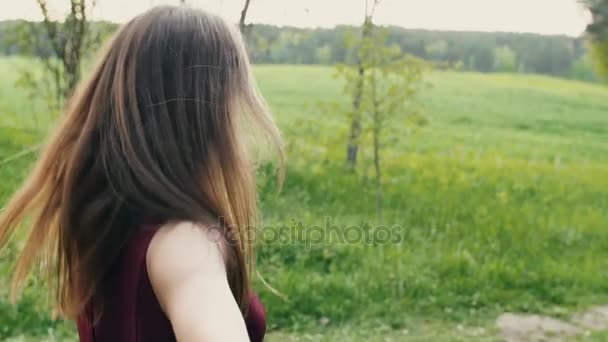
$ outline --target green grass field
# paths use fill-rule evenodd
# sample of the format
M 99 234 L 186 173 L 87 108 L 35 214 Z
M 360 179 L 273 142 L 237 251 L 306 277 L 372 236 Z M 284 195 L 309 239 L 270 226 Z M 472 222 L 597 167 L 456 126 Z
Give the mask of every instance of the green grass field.
M 375 222 L 374 190 L 368 150 L 362 152 L 362 164 L 357 174 L 347 172 L 343 166 L 348 119 L 318 104 L 329 101 L 347 102 L 330 68 L 306 66 L 258 66 L 254 69 L 262 90 L 274 112 L 288 144 L 288 171 L 283 191 L 277 196 L 275 184 L 269 177 L 260 177 L 262 207 L 266 231 L 300 232 L 307 238 L 281 242 L 264 233 L 258 248 L 258 270 L 267 282 L 288 298 L 276 296 L 258 280 L 255 284 L 267 309 L 271 340 L 359 340 L 363 341 L 408 340 L 496 340 L 494 318 L 505 311 L 542 313 L 559 317 L 589 305 L 608 303 L 608 91 L 602 86 L 529 75 L 436 72 L 428 76 L 430 86 L 424 90 L 419 101 L 428 124 L 414 130 L 398 126 L 399 138 L 387 144 L 385 152 L 385 209 L 383 222 Z M 0 63 L 0 161 L 37 142 L 50 121 L 42 100 L 30 97 L 14 85 L 19 67 L 28 67 L 28 61 L 3 58 Z M 51 325 L 64 332 L 66 328 L 48 320 L 39 307 L 42 290 L 33 285 L 26 293 L 25 302 L 14 309 L 0 298 L 0 323 L 9 322 L 8 328 L 0 329 L 0 337 L 25 334 L 44 336 Z M 348 232 L 348 227 L 371 223 L 370 234 L 382 234 L 380 224 L 391 228 L 393 241 L 316 242 L 312 233 L 322 231 L 329 219 L 336 234 Z M 29 155 L 0 165 L 0 199 L 5 199 L 21 180 L 34 157 Z M 7 279 L 9 253 L 5 251 L 0 262 L 0 284 Z

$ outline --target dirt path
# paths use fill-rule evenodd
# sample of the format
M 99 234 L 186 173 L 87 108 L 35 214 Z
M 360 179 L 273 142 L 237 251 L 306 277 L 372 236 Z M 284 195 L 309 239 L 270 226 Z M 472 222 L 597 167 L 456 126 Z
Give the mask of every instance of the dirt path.
M 582 312 L 577 313 L 571 316 L 569 320 L 561 320 L 545 316 L 508 313 L 502 314 L 497 318 L 496 323 L 504 340 L 508 342 L 531 341 L 565 341 L 570 337 L 587 334 L 593 331 L 600 331 L 608 329 L 608 305 L 604 306 L 596 306 Z

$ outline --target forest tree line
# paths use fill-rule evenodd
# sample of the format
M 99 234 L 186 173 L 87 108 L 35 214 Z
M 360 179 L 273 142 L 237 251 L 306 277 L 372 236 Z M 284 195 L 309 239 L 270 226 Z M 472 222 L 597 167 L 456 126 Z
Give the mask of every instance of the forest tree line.
M 483 72 L 510 72 L 533 73 L 592 81 L 597 79 L 590 60 L 585 39 L 565 36 L 550 36 L 522 33 L 466 32 L 408 29 L 392 26 L 386 28 L 390 32 L 386 43 L 399 47 L 404 54 L 410 54 L 436 63 L 440 66 Z M 245 35 L 252 62 L 263 64 L 323 64 L 328 65 L 347 62 L 351 55 L 344 43 L 346 36 L 356 34 L 360 28 L 349 26 L 338 26 L 334 28 L 320 28 L 316 29 L 285 27 L 257 24 L 252 26 Z M 36 46 L 25 49 L 19 44 L 23 37 L 32 35 L 43 37 L 42 28 L 37 29 L 38 24 L 27 23 L 20 21 L 0 21 L 0 55 L 38 55 L 48 53 L 48 46 L 43 39 L 37 39 Z M 101 35 L 108 35 L 117 28 L 116 24 L 105 22 L 92 22 L 91 29 Z M 26 25 L 29 31 L 22 29 Z

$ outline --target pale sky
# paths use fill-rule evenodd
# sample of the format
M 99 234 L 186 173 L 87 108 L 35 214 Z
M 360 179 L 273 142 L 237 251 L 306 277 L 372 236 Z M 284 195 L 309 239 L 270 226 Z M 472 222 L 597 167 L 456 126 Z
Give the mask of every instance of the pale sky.
M 375 22 L 379 24 L 389 24 L 412 28 L 448 30 L 531 32 L 545 34 L 566 34 L 572 36 L 577 36 L 582 33 L 589 19 L 588 13 L 582 9 L 576 0 L 383 0 L 376 11 Z M 253 22 L 304 27 L 331 27 L 337 24 L 360 24 L 364 15 L 365 0 L 252 0 L 247 22 Z M 97 0 L 97 6 L 93 13 L 93 17 L 122 22 L 154 5 L 165 4 L 178 4 L 179 0 Z M 34 20 L 41 19 L 35 0 L 0 0 L 0 20 L 6 19 L 23 18 Z M 200 7 L 224 16 L 236 22 L 244 0 L 186 0 L 191 6 Z M 57 15 L 65 13 L 68 0 L 48 0 L 51 12 Z

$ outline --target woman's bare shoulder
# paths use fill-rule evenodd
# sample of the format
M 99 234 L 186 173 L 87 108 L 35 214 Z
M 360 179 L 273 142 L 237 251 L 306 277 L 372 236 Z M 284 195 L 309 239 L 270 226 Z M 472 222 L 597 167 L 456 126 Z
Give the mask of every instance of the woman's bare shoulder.
M 154 288 L 160 287 L 164 288 L 184 281 L 191 276 L 225 276 L 225 263 L 222 254 L 222 240 L 219 233 L 210 226 L 187 221 L 170 221 L 159 228 L 152 239 L 148 248 L 146 256 L 146 262 L 150 279 Z

